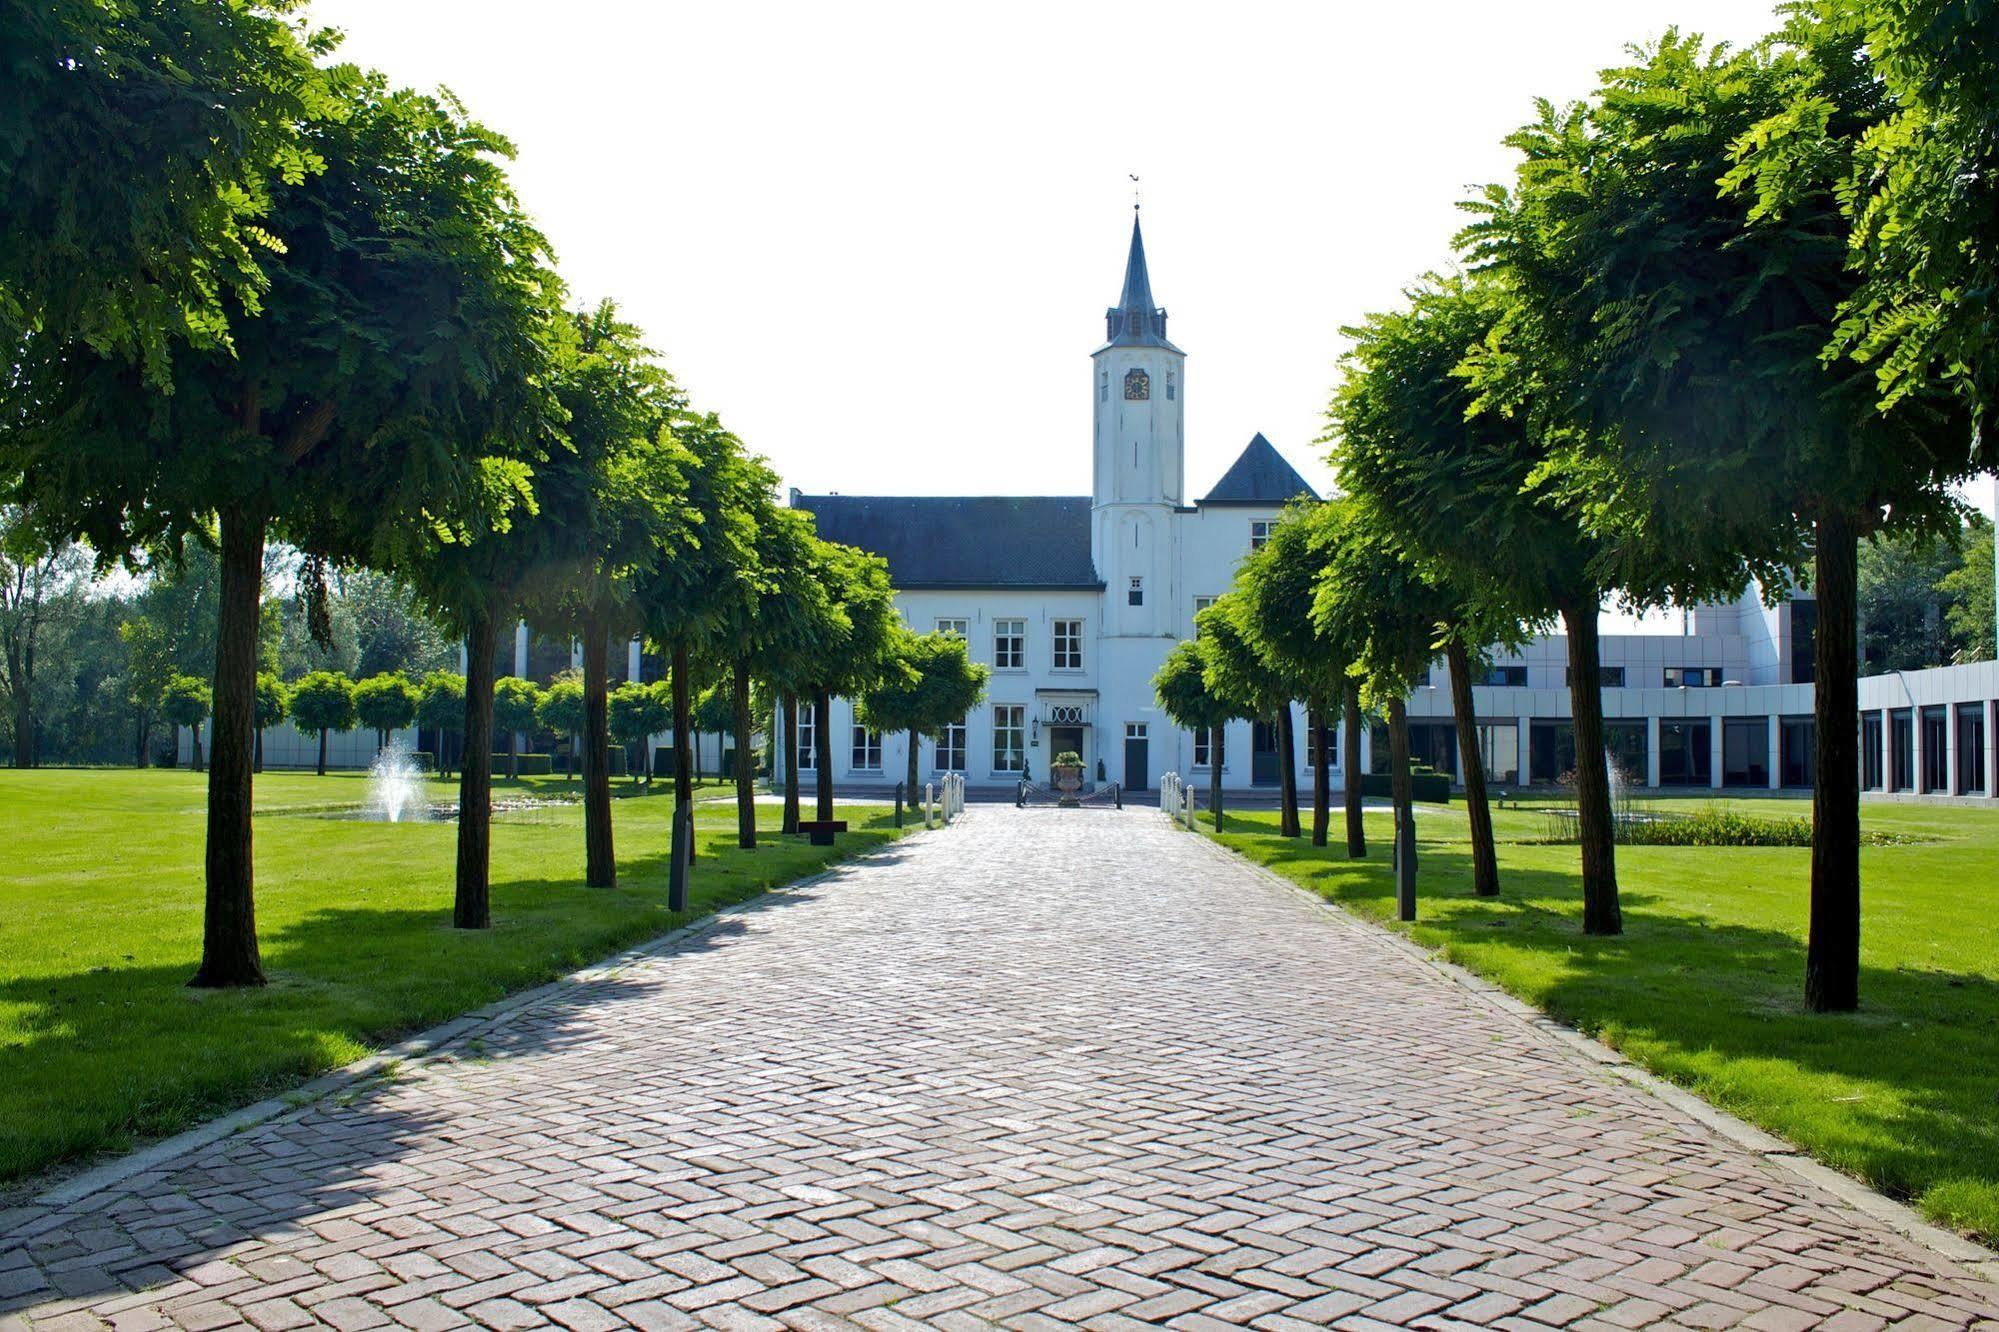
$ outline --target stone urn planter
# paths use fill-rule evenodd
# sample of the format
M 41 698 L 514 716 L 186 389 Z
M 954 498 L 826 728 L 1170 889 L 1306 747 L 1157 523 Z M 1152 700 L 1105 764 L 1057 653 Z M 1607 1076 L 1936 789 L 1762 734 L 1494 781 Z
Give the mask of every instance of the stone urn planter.
M 1059 794 L 1059 804 L 1072 807 L 1080 804 L 1079 795 L 1082 789 L 1084 768 L 1080 756 L 1072 752 L 1066 752 L 1055 757 L 1050 767 L 1051 784 Z

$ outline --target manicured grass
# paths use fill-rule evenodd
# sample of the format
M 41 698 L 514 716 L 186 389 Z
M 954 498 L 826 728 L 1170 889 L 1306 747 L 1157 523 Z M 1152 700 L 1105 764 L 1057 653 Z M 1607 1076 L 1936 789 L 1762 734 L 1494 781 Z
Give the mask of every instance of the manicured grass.
M 1546 835 L 1545 820 L 1531 810 L 1495 812 L 1503 890 L 1498 901 L 1473 897 L 1463 807 L 1419 806 L 1419 920 L 1412 928 L 1394 924 L 1388 814 L 1368 814 L 1371 860 L 1348 862 L 1337 808 L 1329 848 L 1277 837 L 1275 812 L 1226 815 L 1221 842 L 1355 912 L 1398 929 L 1568 1023 L 1588 1031 L 1658 1073 L 1886 1191 L 1914 1202 L 1932 1219 L 1991 1242 L 1999 1241 L 1999 810 L 1867 804 L 1863 828 L 1917 841 L 1865 848 L 1862 1010 L 1849 1016 L 1809 1015 L 1801 1000 L 1810 852 L 1793 848 L 1619 847 L 1618 864 L 1626 933 L 1610 940 L 1582 936 L 1575 847 L 1527 844 Z M 1806 801 L 1723 802 L 1753 815 L 1810 815 Z
M 456 825 L 447 822 L 380 824 L 283 813 L 362 801 L 361 776 L 266 773 L 257 779 L 257 909 L 268 988 L 210 993 L 185 988 L 200 953 L 205 786 L 201 775 L 178 771 L 0 771 L 9 849 L 0 867 L 0 1181 L 16 1180 L 58 1162 L 125 1147 L 288 1087 L 410 1032 L 548 979 L 898 835 L 881 807 L 843 807 L 854 828 L 833 850 L 778 836 L 779 807 L 759 805 L 759 827 L 771 835 L 752 853 L 736 848 L 734 802 L 703 803 L 697 816 L 698 855 L 688 916 L 665 908 L 671 783 L 614 804 L 621 883 L 615 891 L 584 888 L 581 806 L 540 809 L 496 819 L 493 832 L 493 930 L 469 933 L 450 928 Z M 560 777 L 495 783 L 496 796 L 566 793 Z M 433 781 L 427 795 L 454 800 L 456 783 Z

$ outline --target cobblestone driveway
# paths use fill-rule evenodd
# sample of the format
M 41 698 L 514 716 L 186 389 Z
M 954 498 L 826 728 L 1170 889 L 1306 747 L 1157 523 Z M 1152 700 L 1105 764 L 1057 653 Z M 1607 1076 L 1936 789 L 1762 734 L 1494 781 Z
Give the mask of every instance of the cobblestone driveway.
M 1593 1063 L 1542 1028 L 1495 1008 L 1366 929 L 1341 920 L 1149 813 L 976 810 L 953 830 L 922 836 L 808 889 L 778 896 L 672 951 L 551 994 L 386 1082 L 296 1111 L 16 1227 L 0 1254 L 0 1325 L 158 1327 L 616 1328 L 1503 1326 L 1999 1327 L 1999 1295 Z

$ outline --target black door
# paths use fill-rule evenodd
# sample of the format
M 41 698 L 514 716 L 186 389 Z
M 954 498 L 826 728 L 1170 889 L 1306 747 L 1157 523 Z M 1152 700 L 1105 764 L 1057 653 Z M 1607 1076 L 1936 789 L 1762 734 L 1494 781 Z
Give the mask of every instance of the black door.
M 1263 786 L 1279 785 L 1280 780 L 1280 768 L 1276 725 L 1271 722 L 1258 722 L 1253 725 L 1251 778 L 1254 785 Z
M 1128 790 L 1145 790 L 1151 787 L 1149 768 L 1149 739 L 1147 725 L 1142 723 L 1126 724 L 1125 730 L 1123 780 L 1124 788 Z

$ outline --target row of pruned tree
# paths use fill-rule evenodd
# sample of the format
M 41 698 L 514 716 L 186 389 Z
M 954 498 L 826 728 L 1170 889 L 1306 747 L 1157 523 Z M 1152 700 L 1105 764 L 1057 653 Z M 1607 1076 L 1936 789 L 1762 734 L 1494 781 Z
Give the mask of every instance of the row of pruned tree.
M 1815 1010 L 1849 1010 L 1858 1003 L 1860 904 L 1855 603 L 1857 545 L 1867 539 L 1956 529 L 1962 514 L 1955 487 L 1992 464 L 1999 395 L 1999 230 L 1999 79 L 1992 78 L 1992 20 L 1975 7 L 1805 0 L 1767 42 L 1735 50 L 1671 32 L 1608 72 L 1586 101 L 1542 108 L 1509 142 L 1523 157 L 1513 183 L 1483 190 L 1458 241 L 1466 270 L 1417 282 L 1401 308 L 1358 325 L 1329 420 L 1342 499 L 1291 513 L 1161 678 L 1160 693 L 1186 725 L 1268 712 L 1269 690 L 1328 709 L 1290 670 L 1297 645 L 1389 718 L 1398 809 L 1406 808 L 1407 748 L 1400 698 L 1437 653 L 1449 658 L 1480 893 L 1499 891 L 1469 689 L 1472 657 L 1559 619 L 1568 639 L 1586 932 L 1622 930 L 1598 665 L 1596 615 L 1609 597 L 1638 608 L 1738 594 L 1753 578 L 1775 592 L 1807 578 L 1816 594 L 1816 779 L 1805 1000 Z
M 587 883 L 616 885 L 608 757 L 608 644 L 641 633 L 670 657 L 677 804 L 691 818 L 690 712 L 696 668 L 728 679 L 736 721 L 740 843 L 756 843 L 748 736 L 752 681 L 793 698 L 827 696 L 864 694 L 904 671 L 885 564 L 815 537 L 808 515 L 777 505 L 775 475 L 711 414 L 695 412 L 639 334 L 609 303 L 571 309 L 546 244 L 507 183 L 508 144 L 449 98 L 394 88 L 381 74 L 332 62 L 336 35 L 303 29 L 291 4 L 167 0 L 135 10 L 78 0 L 0 0 L 11 59 L 0 94 L 0 321 L 12 349 L 0 410 L 0 480 L 47 547 L 83 539 L 105 564 L 207 545 L 220 553 L 208 774 L 205 934 L 196 986 L 237 986 L 263 981 L 254 912 L 251 798 L 267 544 L 281 540 L 305 554 L 297 590 L 322 641 L 329 570 L 356 566 L 394 572 L 467 647 L 454 923 L 472 929 L 490 924 L 490 811 L 497 635 L 519 617 L 581 640 Z M 831 817 L 830 763 L 821 761 L 821 815 Z

